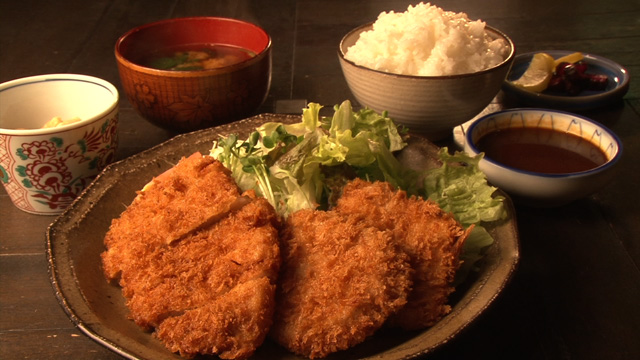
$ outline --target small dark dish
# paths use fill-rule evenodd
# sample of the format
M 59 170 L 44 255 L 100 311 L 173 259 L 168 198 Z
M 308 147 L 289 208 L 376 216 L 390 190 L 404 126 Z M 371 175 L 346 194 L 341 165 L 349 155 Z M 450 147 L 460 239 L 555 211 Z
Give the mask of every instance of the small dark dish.
M 234 19 L 215 17 L 191 17 L 164 20 L 134 28 L 117 40 L 115 54 L 124 92 L 133 106 L 142 117 L 159 126 L 177 132 L 186 132 L 219 125 L 251 116 L 263 102 L 267 96 L 271 80 L 271 39 L 265 31 L 254 24 Z M 169 70 L 150 67 L 146 60 L 154 54 L 168 53 L 172 49 L 184 49 L 197 45 L 215 45 L 232 47 L 254 53 L 253 57 L 234 64 L 203 70 Z
M 104 250 L 103 239 L 112 219 L 120 215 L 142 187 L 153 177 L 172 167 L 183 156 L 187 156 L 197 151 L 207 154 L 217 136 L 236 133 L 243 137 L 264 122 L 271 121 L 292 123 L 299 121 L 299 116 L 265 114 L 234 123 L 178 136 L 156 147 L 109 166 L 77 201 L 48 228 L 47 235 L 47 252 L 51 281 L 57 297 L 64 310 L 79 329 L 97 342 L 119 354 L 131 359 L 181 359 L 179 355 L 170 353 L 161 342 L 129 320 L 120 287 L 107 283 L 102 272 L 100 255 Z M 453 311 L 431 328 L 417 332 L 381 331 L 357 347 L 332 355 L 334 359 L 372 358 L 385 360 L 396 359 L 414 359 L 431 352 L 452 339 L 484 312 L 502 291 L 514 273 L 519 259 L 519 246 L 514 209 L 507 196 L 508 219 L 486 226 L 496 241 L 488 249 L 478 272 L 468 276 L 452 296 Z M 411 140 L 408 147 L 400 154 L 399 159 L 416 167 L 433 165 L 439 148 L 422 138 L 416 137 Z M 251 359 L 300 359 L 268 339 Z
M 630 78 L 627 70 L 618 64 L 608 59 L 596 55 L 583 53 L 584 59 L 588 66 L 588 73 L 607 75 L 609 79 L 605 91 L 586 91 L 574 96 L 548 92 L 538 93 L 528 91 L 514 85 L 510 82 L 519 78 L 525 71 L 535 53 L 545 52 L 556 59 L 574 52 L 573 51 L 555 50 L 542 50 L 539 51 L 521 54 L 515 57 L 511 70 L 502 86 L 504 92 L 524 105 L 567 110 L 573 111 L 593 109 L 607 105 L 621 99 L 628 92 Z

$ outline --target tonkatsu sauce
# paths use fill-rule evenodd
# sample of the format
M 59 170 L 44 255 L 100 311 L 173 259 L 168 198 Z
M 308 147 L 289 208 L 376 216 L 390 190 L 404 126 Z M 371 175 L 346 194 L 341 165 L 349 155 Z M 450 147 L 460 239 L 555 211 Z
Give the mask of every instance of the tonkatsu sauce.
M 599 148 L 590 142 L 572 134 L 551 129 L 537 128 L 508 128 L 486 134 L 477 142 L 478 149 L 485 153 L 485 157 L 505 165 L 523 170 L 548 174 L 571 173 L 589 170 L 604 164 L 607 160 L 606 154 Z

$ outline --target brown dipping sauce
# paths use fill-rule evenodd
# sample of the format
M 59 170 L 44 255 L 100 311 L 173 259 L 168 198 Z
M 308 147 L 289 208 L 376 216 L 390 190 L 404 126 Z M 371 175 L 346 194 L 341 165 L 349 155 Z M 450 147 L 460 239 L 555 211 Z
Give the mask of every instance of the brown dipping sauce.
M 572 134 L 550 129 L 536 128 L 508 128 L 486 134 L 478 140 L 476 146 L 488 158 L 511 167 L 534 172 L 552 174 L 582 172 L 598 167 L 607 161 L 606 154 L 599 148 L 590 142 Z

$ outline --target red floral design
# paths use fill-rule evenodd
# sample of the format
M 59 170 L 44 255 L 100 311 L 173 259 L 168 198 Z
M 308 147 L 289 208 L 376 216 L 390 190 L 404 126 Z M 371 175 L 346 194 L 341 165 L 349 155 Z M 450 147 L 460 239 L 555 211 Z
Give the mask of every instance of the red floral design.
M 72 180 L 72 175 L 65 164 L 65 162 L 59 159 L 51 158 L 46 161 L 36 160 L 26 165 L 26 174 L 35 188 L 47 191 L 60 192 L 64 186 Z
M 86 177 L 75 177 L 69 168 L 70 164 L 84 166 L 94 171 L 96 174 L 114 159 L 117 142 L 117 117 L 106 122 L 101 128 L 93 129 L 85 133 L 81 140 L 65 145 L 62 138 L 56 137 L 43 141 L 35 141 L 21 145 L 21 156 L 25 159 L 32 159 L 26 166 L 18 166 L 17 173 L 24 177 L 23 183 L 36 189 L 31 196 L 37 201 L 48 205 L 50 209 L 62 209 L 69 205 L 84 189 L 92 181 L 94 176 Z
M 41 199 L 40 201 L 49 205 L 50 209 L 55 210 L 59 209 L 63 209 L 67 207 L 74 201 L 78 194 L 74 192 L 73 193 L 69 192 L 67 193 L 59 193 L 48 195 L 50 194 L 40 193 L 33 195 L 34 198 Z
M 112 139 L 117 137 L 117 121 L 108 121 L 105 125 L 104 127 L 104 131 L 102 131 L 103 142 L 106 144 L 110 144 Z M 116 113 L 116 120 L 118 115 Z
M 36 159 L 45 160 L 55 155 L 57 151 L 56 146 L 53 142 L 49 141 L 35 141 L 31 143 L 27 143 L 22 145 L 23 154 L 29 158 Z

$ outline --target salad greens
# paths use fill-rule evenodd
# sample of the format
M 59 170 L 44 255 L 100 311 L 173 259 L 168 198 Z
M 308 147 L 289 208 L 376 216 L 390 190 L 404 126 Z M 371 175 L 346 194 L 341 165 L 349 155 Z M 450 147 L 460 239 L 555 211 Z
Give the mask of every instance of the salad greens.
M 319 113 L 322 106 L 312 102 L 303 111 L 302 122 L 293 124 L 270 122 L 263 124 L 245 140 L 239 140 L 235 134 L 219 139 L 212 148 L 211 155 L 222 162 L 232 173 L 242 190 L 252 189 L 268 200 L 283 217 L 304 208 L 328 208 L 330 199 L 335 199 L 340 183 L 356 176 L 366 179 L 388 181 L 396 187 L 405 189 L 413 188 L 418 175 L 402 167 L 392 153 L 406 146 L 395 124 L 385 113 L 379 114 L 369 109 L 354 112 L 349 101 L 345 101 L 340 106 L 336 106 L 333 117 L 321 117 Z
M 240 139 L 235 135 L 220 138 L 211 149 L 211 156 L 219 160 L 229 169 L 242 190 L 252 189 L 269 201 L 280 215 L 286 217 L 299 209 L 310 208 L 329 209 L 335 202 L 343 186 L 348 180 L 358 177 L 372 181 L 386 181 L 412 195 L 420 196 L 438 203 L 442 209 L 453 214 L 464 227 L 475 226 L 465 246 L 462 257 L 470 265 L 482 256 L 480 251 L 494 241 L 481 223 L 502 219 L 506 216 L 502 197 L 492 197 L 496 188 L 489 186 L 483 173 L 479 170 L 478 165 L 482 155 L 473 158 L 460 151 L 450 156 L 446 148 L 441 149 L 439 156 L 442 167 L 420 172 L 403 167 L 393 154 L 406 146 L 400 131 L 386 112 L 380 114 L 370 109 L 354 111 L 349 100 L 335 106 L 333 117 L 320 116 L 321 105 L 312 102 L 303 110 L 302 121 L 294 124 L 268 122 L 259 127 L 246 139 Z
M 503 205 L 504 197 L 493 195 L 497 188 L 490 186 L 487 182 L 485 174 L 479 169 L 478 164 L 484 155 L 482 152 L 478 156 L 472 157 L 461 151 L 450 156 L 447 148 L 442 148 L 439 153 L 439 159 L 442 164 L 441 167 L 427 170 L 425 175 L 423 196 L 435 202 L 445 211 L 453 213 L 457 220 L 466 228 L 475 225 L 465 243 L 461 257 L 463 262 L 456 274 L 456 281 L 461 281 L 473 268 L 477 261 L 482 258 L 484 249 L 493 243 L 493 238 L 481 224 L 487 222 L 505 219 L 507 213 Z
M 442 148 L 439 153 L 439 159 L 442 164 L 439 168 L 430 169 L 426 171 L 424 183 L 424 197 L 436 202 L 445 211 L 453 213 L 458 221 L 464 226 L 502 219 L 507 215 L 503 205 L 504 196 L 493 196 L 497 188 L 490 186 L 487 182 L 485 174 L 480 170 L 478 164 L 485 154 L 481 153 L 475 157 L 470 157 L 465 152 L 460 152 L 450 155 L 447 148 Z

